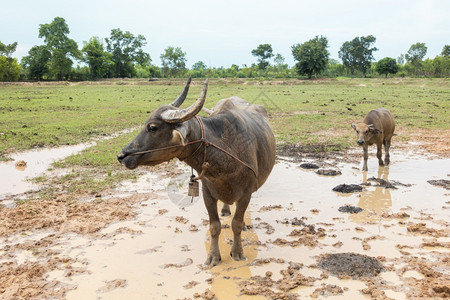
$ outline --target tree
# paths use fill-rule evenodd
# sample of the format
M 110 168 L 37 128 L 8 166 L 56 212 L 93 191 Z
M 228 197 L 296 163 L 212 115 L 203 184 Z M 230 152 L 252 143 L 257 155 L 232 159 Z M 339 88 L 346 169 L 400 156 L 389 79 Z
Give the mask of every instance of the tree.
M 207 65 L 202 61 L 199 61 L 195 63 L 192 66 L 192 70 L 203 70 L 207 69 Z
M 441 55 L 443 56 L 436 56 L 433 60 L 432 65 L 433 63 L 433 68 L 434 76 L 444 77 L 448 77 L 450 74 L 450 56 L 445 56 Z
M 162 62 L 162 69 L 164 76 L 173 76 L 173 77 L 184 74 L 186 67 L 186 53 L 182 51 L 181 47 L 174 47 L 170 46 L 165 49 L 163 54 L 159 55 Z
M 118 28 L 111 30 L 110 38 L 106 38 L 107 50 L 111 55 L 111 59 L 114 66 L 113 76 L 122 78 L 127 77 L 132 77 L 135 71 L 134 66 L 135 63 L 139 65 L 147 67 L 151 61 L 150 55 L 144 52 L 142 48 L 147 44 L 144 36 L 142 35 L 135 36 L 128 31 L 124 32 Z
M 273 58 L 273 50 L 271 44 L 260 44 L 257 48 L 252 50 L 251 53 L 253 56 L 258 57 L 258 67 L 260 70 L 264 70 L 270 65 L 269 61 L 272 56 Z
M 82 50 L 83 56 L 83 61 L 87 63 L 89 67 L 91 79 L 95 79 L 102 78 L 106 76 L 112 64 L 111 54 L 104 50 L 104 45 L 98 37 L 92 37 L 88 42 L 84 42 L 84 46 Z
M 44 38 L 47 48 L 51 54 L 50 68 L 56 75 L 58 80 L 62 80 L 69 75 L 73 63 L 72 58 L 76 59 L 80 57 L 80 51 L 78 50 L 78 46 L 76 42 L 66 36 L 70 33 L 69 28 L 64 19 L 60 17 L 56 17 L 50 24 L 41 24 L 39 30 L 39 38 Z
M 405 61 L 405 56 L 404 54 L 400 54 L 398 58 L 397 59 L 397 63 L 400 65 L 404 65 Z
M 339 57 L 343 62 L 344 66 L 349 69 L 353 76 L 355 70 L 359 70 L 363 73 L 363 77 L 365 77 L 367 69 L 370 69 L 371 62 L 374 58 L 372 52 L 379 50 L 375 47 L 370 47 L 376 42 L 376 38 L 371 35 L 364 37 L 357 37 L 350 41 L 346 41 L 341 47 L 339 53 Z
M 296 67 L 298 74 L 303 75 L 307 75 L 309 79 L 312 78 L 313 73 L 317 78 L 317 74 L 325 70 L 327 66 L 329 56 L 329 52 L 327 50 L 328 46 L 328 42 L 327 38 L 322 36 L 320 37 L 316 36 L 315 38 L 308 41 L 302 44 L 296 44 L 292 46 L 292 55 L 297 62 Z
M 285 58 L 279 53 L 277 53 L 274 58 L 274 62 L 276 66 L 282 66 L 284 64 L 285 60 Z
M 385 77 L 387 77 L 389 73 L 394 74 L 398 72 L 399 68 L 398 64 L 397 64 L 395 59 L 388 57 L 386 57 L 382 59 L 376 64 L 376 71 L 380 74 L 385 74 Z
M 8 45 L 4 44 L 0 41 L 0 55 L 8 57 L 12 56 L 10 55 L 15 52 L 17 47 L 17 42 L 13 42 L 13 43 Z
M 441 51 L 441 56 L 445 57 L 449 57 L 450 55 L 450 45 L 445 45 L 443 48 L 442 53 Z
M 29 50 L 28 55 L 22 58 L 22 63 L 23 67 L 27 70 L 29 79 L 42 80 L 44 75 L 48 74 L 49 70 L 49 65 L 51 58 L 51 54 L 46 45 L 42 45 L 40 46 L 34 46 Z
M 406 60 L 414 65 L 415 71 L 415 75 L 417 75 L 417 70 L 421 63 L 427 52 L 427 48 L 425 44 L 426 43 L 421 43 L 412 44 L 405 56 Z
M 21 66 L 18 64 L 17 59 L 10 57 L 12 53 L 16 51 L 17 46 L 17 42 L 8 45 L 4 44 L 0 40 L 0 81 L 16 81 L 19 79 L 21 71 Z

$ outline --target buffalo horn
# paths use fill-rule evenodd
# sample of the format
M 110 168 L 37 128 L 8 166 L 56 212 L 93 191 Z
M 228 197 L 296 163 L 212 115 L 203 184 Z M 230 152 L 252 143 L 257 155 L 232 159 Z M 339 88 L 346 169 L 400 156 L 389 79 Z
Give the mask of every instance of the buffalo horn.
M 192 118 L 201 110 L 205 102 L 208 85 L 208 81 L 206 78 L 203 89 L 198 99 L 190 106 L 184 109 L 169 109 L 163 112 L 162 112 L 161 116 L 163 120 L 169 123 L 178 123 L 183 122 Z
M 175 107 L 179 107 L 184 101 L 188 93 L 192 77 L 191 75 L 190 75 L 187 81 L 183 91 L 179 96 L 178 98 L 173 101 L 171 105 Z

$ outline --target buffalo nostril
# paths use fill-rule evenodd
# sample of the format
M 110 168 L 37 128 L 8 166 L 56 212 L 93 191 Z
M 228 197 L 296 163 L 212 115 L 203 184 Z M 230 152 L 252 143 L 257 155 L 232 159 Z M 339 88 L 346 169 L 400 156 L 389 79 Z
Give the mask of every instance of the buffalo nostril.
M 124 159 L 126 155 L 122 152 L 120 152 L 117 156 L 118 161 L 120 162 Z
M 363 145 L 364 143 L 364 141 L 362 140 L 358 140 L 357 143 L 359 145 Z

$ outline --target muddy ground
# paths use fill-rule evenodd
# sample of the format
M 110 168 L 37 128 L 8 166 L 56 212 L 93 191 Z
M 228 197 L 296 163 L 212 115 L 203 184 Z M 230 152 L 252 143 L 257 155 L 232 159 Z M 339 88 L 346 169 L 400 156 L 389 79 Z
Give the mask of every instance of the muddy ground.
M 450 226 L 450 193 L 445 187 L 431 185 L 427 180 L 448 180 L 450 171 L 449 144 L 437 144 L 428 134 L 415 142 L 392 146 L 390 167 L 379 167 L 371 148 L 368 172 L 361 172 L 362 161 L 360 150 L 334 154 L 308 153 L 298 146 L 279 147 L 278 160 L 268 181 L 253 197 L 246 215 L 246 231 L 242 234 L 246 261 L 235 262 L 228 256 L 231 246 L 231 217 L 222 217 L 222 232 L 220 240 L 222 263 L 214 268 L 203 265 L 209 246 L 208 217 L 201 199 L 185 197 L 190 170 L 183 163 L 173 162 L 149 170 L 135 182 L 124 182 L 119 188 L 96 195 L 78 195 L 78 201 L 71 201 L 73 195 L 60 195 L 49 201 L 15 201 L 11 206 L 11 196 L 0 208 L 0 299 L 236 299 L 295 299 L 304 297 L 321 298 L 329 297 L 351 299 L 366 297 L 378 299 L 450 298 Z M 361 192 L 341 193 L 331 190 L 341 184 L 362 186 Z M 316 164 L 320 169 L 304 169 L 299 166 L 303 163 Z M 393 186 L 383 185 L 371 178 L 384 180 Z

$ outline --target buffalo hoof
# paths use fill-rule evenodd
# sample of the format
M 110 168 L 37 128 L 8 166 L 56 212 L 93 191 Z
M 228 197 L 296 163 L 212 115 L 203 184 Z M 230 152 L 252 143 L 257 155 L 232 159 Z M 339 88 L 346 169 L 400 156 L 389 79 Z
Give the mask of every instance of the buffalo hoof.
M 236 253 L 230 252 L 230 255 L 234 261 L 242 261 L 247 259 L 245 257 L 243 253 L 244 252 L 240 252 Z
M 218 265 L 221 261 L 221 258 L 219 254 L 219 256 L 215 256 L 209 255 L 208 256 L 204 264 L 206 265 L 210 265 L 214 266 Z

